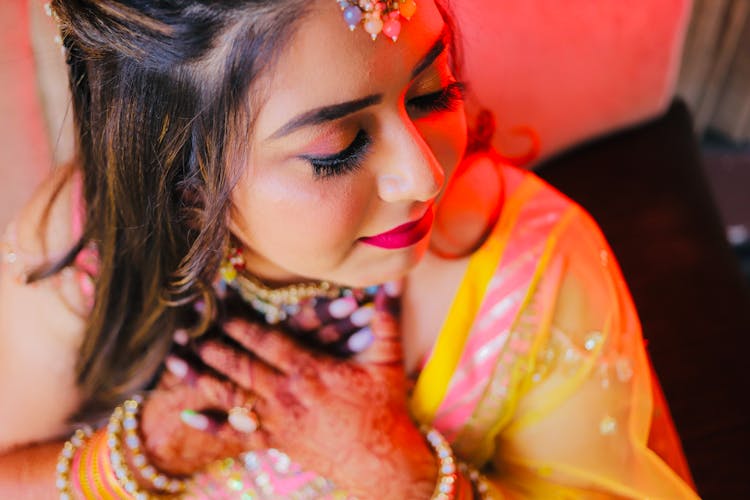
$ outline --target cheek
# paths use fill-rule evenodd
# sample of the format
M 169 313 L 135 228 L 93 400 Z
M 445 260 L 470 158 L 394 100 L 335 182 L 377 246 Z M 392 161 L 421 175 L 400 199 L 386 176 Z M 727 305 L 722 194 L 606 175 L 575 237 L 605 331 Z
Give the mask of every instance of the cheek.
M 280 168 L 275 172 L 255 175 L 243 181 L 237 188 L 235 203 L 241 218 L 242 231 L 248 244 L 268 257 L 283 254 L 292 256 L 297 253 L 304 255 L 308 252 L 327 252 L 335 254 L 350 246 L 354 238 L 358 237 L 357 231 L 361 220 L 362 206 L 358 206 L 357 197 L 352 195 L 352 188 L 345 178 L 316 181 L 308 174 Z

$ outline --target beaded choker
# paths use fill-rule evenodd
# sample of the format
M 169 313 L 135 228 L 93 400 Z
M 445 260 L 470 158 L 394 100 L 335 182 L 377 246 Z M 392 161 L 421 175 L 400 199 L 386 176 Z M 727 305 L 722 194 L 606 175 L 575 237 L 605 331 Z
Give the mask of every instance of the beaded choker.
M 299 305 L 302 301 L 318 298 L 333 299 L 352 294 L 352 289 L 335 285 L 327 281 L 294 284 L 278 288 L 271 288 L 245 272 L 245 263 L 241 249 L 231 246 L 220 269 L 220 274 L 224 282 L 239 293 L 243 300 L 259 313 L 263 314 L 267 323 L 276 324 L 299 312 Z

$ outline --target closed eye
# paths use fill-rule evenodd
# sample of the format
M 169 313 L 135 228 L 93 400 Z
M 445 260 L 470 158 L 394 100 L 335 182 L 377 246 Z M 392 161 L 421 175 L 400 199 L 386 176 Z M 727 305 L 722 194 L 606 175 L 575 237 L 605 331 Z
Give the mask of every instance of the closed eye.
M 415 97 L 411 99 L 407 102 L 407 106 L 424 113 L 439 112 L 447 112 L 457 110 L 461 103 L 464 101 L 467 87 L 466 83 L 457 81 L 451 83 L 437 92 Z
M 304 155 L 300 158 L 307 161 L 312 166 L 313 174 L 316 179 L 323 179 L 346 174 L 359 168 L 362 164 L 372 140 L 369 134 L 365 130 L 360 130 L 355 138 L 350 145 L 340 152 L 330 155 L 317 157 Z

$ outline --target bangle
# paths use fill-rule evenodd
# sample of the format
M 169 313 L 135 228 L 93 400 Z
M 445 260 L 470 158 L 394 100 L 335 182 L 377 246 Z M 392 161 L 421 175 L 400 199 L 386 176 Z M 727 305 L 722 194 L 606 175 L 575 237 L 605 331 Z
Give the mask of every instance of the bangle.
M 110 500 L 131 500 L 132 498 L 122 487 L 114 474 L 114 470 L 109 457 L 110 451 L 107 445 L 107 434 L 105 429 L 96 433 L 92 439 L 90 446 L 95 450 L 86 466 L 93 476 L 94 487 L 97 494 L 96 498 L 104 498 Z
M 113 467 L 115 476 L 118 482 L 126 492 L 137 500 L 148 500 L 149 496 L 146 492 L 140 489 L 138 484 L 131 474 L 120 448 L 120 432 L 122 425 L 124 411 L 122 406 L 117 406 L 113 412 L 107 426 L 107 445 L 109 449 L 109 455 L 111 463 Z
M 140 476 L 149 482 L 152 489 L 167 492 L 171 494 L 175 494 L 183 492 L 186 489 L 187 481 L 175 478 L 170 478 L 156 470 L 153 466 L 149 464 L 145 455 L 142 450 L 141 441 L 138 435 L 138 412 L 141 398 L 135 397 L 122 404 L 124 411 L 122 425 L 124 432 L 123 442 L 132 455 L 132 461 L 136 468 Z
M 433 450 L 438 460 L 438 476 L 435 489 L 431 497 L 432 500 L 450 500 L 455 498 L 455 494 L 457 477 L 457 471 L 455 459 L 452 449 L 446 439 L 434 428 L 422 427 L 422 431 L 427 441 Z
M 490 488 L 487 479 L 475 468 L 465 463 L 461 462 L 458 469 L 468 477 L 475 492 L 477 497 L 481 500 L 492 500 L 493 498 L 490 492 Z
M 89 426 L 85 426 L 76 430 L 68 441 L 65 442 L 59 455 L 56 467 L 56 485 L 60 495 L 60 500 L 72 500 L 73 498 L 70 481 L 71 464 L 75 456 L 80 450 L 91 435 L 93 431 Z
M 112 414 L 107 429 L 107 442 L 110 453 L 110 458 L 115 477 L 123 489 L 137 500 L 145 500 L 156 497 L 141 489 L 136 479 L 128 468 L 128 464 L 122 452 L 122 445 L 126 446 L 132 453 L 133 460 L 140 477 L 150 482 L 153 489 L 160 492 L 172 494 L 183 491 L 186 487 L 186 481 L 170 478 L 157 472 L 147 461 L 145 456 L 141 450 L 141 442 L 137 432 L 138 425 L 137 412 L 141 399 L 137 395 L 116 408 Z

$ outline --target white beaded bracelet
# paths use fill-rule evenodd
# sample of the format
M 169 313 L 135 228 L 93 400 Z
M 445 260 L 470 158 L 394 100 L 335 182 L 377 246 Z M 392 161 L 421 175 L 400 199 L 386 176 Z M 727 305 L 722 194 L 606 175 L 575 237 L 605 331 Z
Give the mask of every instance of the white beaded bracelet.
M 450 500 L 455 498 L 455 494 L 457 478 L 457 471 L 455 457 L 451 448 L 447 441 L 436 429 L 423 426 L 421 429 L 423 434 L 435 453 L 438 460 L 438 476 L 435 489 L 431 498 L 433 500 Z
M 127 467 L 127 463 L 122 453 L 121 442 L 125 445 L 132 454 L 133 462 L 141 477 L 151 482 L 154 489 L 171 494 L 181 493 L 186 487 L 186 481 L 170 478 L 156 471 L 154 467 L 148 464 L 147 460 L 141 449 L 141 442 L 137 432 L 138 423 L 137 414 L 141 400 L 140 396 L 135 396 L 115 409 L 110 419 L 107 429 L 107 441 L 110 451 L 110 456 L 116 477 L 124 489 L 138 500 L 143 500 L 156 497 L 140 489 L 139 485 Z
M 88 426 L 77 429 L 68 441 L 66 441 L 58 457 L 56 468 L 56 486 L 59 492 L 59 496 L 60 500 L 73 500 L 73 495 L 70 486 L 70 476 L 71 462 L 76 453 L 93 434 L 92 428 Z
M 107 428 L 107 445 L 109 449 L 111 463 L 116 477 L 123 489 L 137 500 L 148 500 L 149 496 L 147 492 L 141 490 L 138 484 L 131 474 L 129 470 L 125 459 L 120 448 L 122 422 L 124 417 L 124 411 L 122 406 L 116 407 L 111 416 Z
M 122 426 L 124 430 L 123 442 L 131 453 L 133 459 L 133 463 L 142 477 L 150 482 L 154 489 L 172 494 L 180 493 L 186 489 L 186 481 L 169 477 L 157 471 L 148 461 L 142 450 L 140 438 L 137 433 L 138 423 L 138 414 L 139 406 L 141 401 L 139 397 L 135 397 L 123 403 L 124 412 Z

